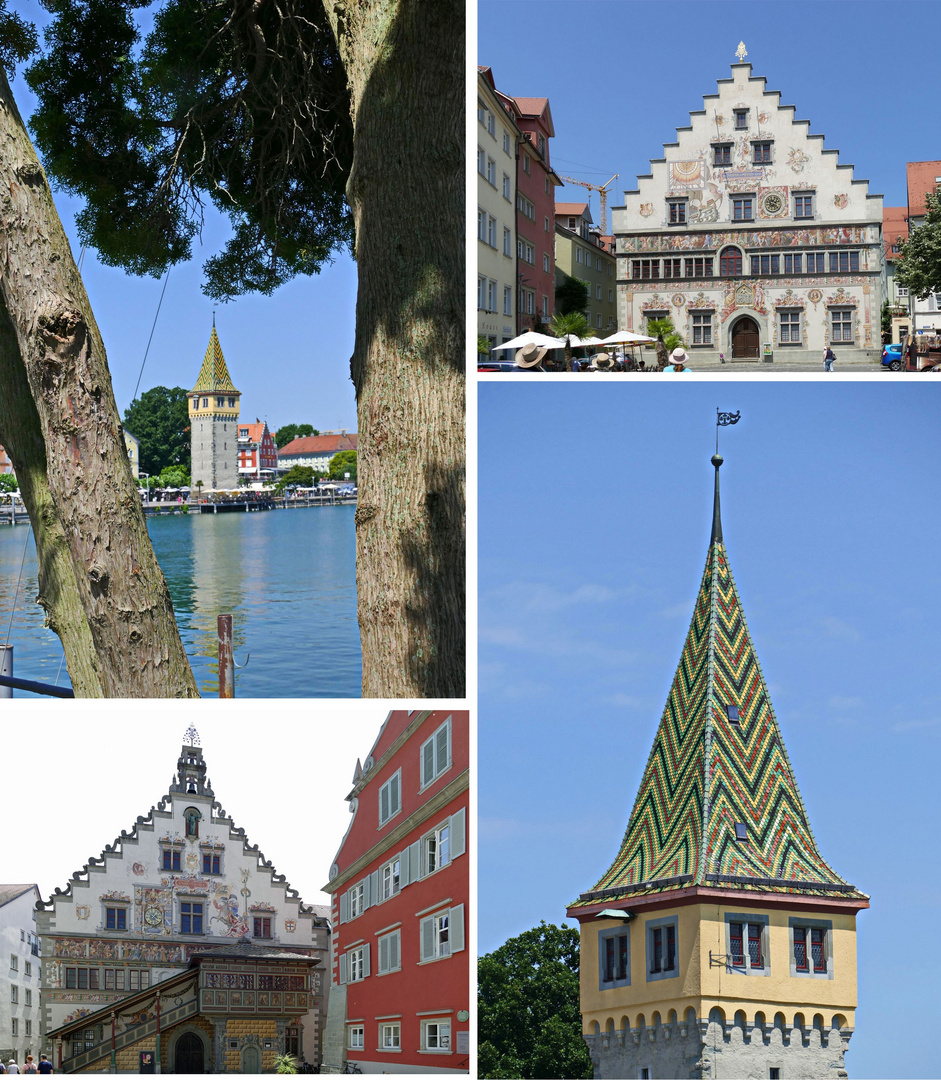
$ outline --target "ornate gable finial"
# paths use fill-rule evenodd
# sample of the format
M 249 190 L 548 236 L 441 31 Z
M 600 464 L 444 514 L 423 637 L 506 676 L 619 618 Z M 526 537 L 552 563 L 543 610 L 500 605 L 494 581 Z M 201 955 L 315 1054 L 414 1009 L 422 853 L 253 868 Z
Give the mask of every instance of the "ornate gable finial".
M 191 724 L 185 733 L 184 737 L 186 745 L 195 746 L 201 745 L 197 730 L 194 725 Z
M 738 48 L 735 54 L 737 58 L 739 63 L 745 62 L 744 59 L 748 54 L 743 41 L 740 41 Z

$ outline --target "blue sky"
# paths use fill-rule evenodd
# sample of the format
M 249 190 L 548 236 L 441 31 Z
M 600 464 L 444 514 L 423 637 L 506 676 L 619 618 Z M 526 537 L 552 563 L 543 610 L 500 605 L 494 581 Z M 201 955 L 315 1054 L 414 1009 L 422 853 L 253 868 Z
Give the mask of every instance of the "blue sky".
M 905 381 L 697 383 L 667 386 L 638 380 L 553 384 L 486 382 L 479 386 L 479 830 L 480 952 L 544 920 L 560 924 L 566 904 L 596 883 L 618 849 L 686 634 L 705 561 L 711 520 L 716 408 L 743 413 L 739 424 L 721 430 L 723 529 L 731 566 L 782 732 L 821 852 L 839 874 L 872 895 L 872 908 L 859 916 L 859 1012 L 848 1064 L 853 1077 L 936 1077 L 932 1035 L 941 953 L 938 935 L 925 931 L 941 913 L 941 869 L 938 864 L 936 777 L 941 743 L 941 703 L 937 659 L 937 613 L 941 608 L 941 572 L 935 550 L 941 524 L 941 485 L 934 462 L 941 432 L 941 385 L 914 377 Z
M 356 266 L 348 255 L 338 254 L 334 263 L 312 278 L 298 278 L 269 297 L 250 295 L 216 307 L 216 326 L 233 381 L 241 393 L 241 419 L 265 419 L 273 429 L 290 422 L 309 423 L 321 430 L 356 430 L 355 396 L 349 370 L 355 330 Z M 194 259 L 172 268 L 138 392 L 157 385 L 191 387 L 195 383 L 212 328 L 213 302 L 201 293 L 203 262 L 222 248 L 230 232 L 227 220 L 209 207 L 201 243 L 194 242 Z M 116 268 L 102 266 L 91 249 L 87 251 L 82 268 L 83 279 L 106 347 L 117 404 L 122 417 L 134 394 L 162 290 L 162 279 L 134 277 Z M 77 261 L 81 250 L 73 220 L 84 204 L 54 190 L 54 199 Z M 11 84 L 20 111 L 27 123 L 36 102 L 19 72 Z M 35 0 L 16 0 L 7 7 L 44 26 L 50 18 Z
M 781 92 L 781 104 L 796 106 L 795 119 L 811 121 L 810 133 L 825 135 L 824 148 L 840 150 L 839 163 L 855 165 L 854 178 L 870 180 L 869 193 L 884 194 L 886 206 L 905 206 L 905 162 L 939 158 L 937 124 L 927 119 L 923 82 L 916 76 L 918 43 L 937 19 L 938 5 L 926 0 L 895 0 L 890 4 L 855 0 L 714 2 L 710 0 L 664 4 L 656 0 L 479 0 L 477 60 L 492 68 L 497 88 L 515 96 L 548 97 L 557 136 L 550 142 L 550 159 L 557 173 L 601 186 L 618 172 L 609 195 L 609 207 L 623 204 L 622 190 L 637 188 L 636 175 L 649 173 L 649 159 L 663 157 L 662 144 L 675 140 L 675 128 L 689 124 L 689 112 L 703 108 L 702 95 L 715 93 L 717 80 L 728 77 L 740 39 L 745 42 L 753 75 L 767 78 L 766 90 Z M 556 190 L 556 201 L 584 201 L 588 190 L 572 184 Z M 591 192 L 592 216 L 599 222 L 599 196 Z

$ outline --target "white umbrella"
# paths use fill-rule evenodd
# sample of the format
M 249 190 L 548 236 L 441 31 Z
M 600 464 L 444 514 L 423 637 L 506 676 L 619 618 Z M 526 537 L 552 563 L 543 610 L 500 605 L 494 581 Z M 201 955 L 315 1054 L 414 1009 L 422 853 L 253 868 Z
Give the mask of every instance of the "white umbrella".
M 527 345 L 534 345 L 540 348 L 544 347 L 550 349 L 560 348 L 564 346 L 563 340 L 532 331 L 528 331 L 523 334 L 503 344 L 492 346 L 491 351 L 499 349 L 520 349 Z
M 627 344 L 650 343 L 655 342 L 655 338 L 637 334 L 622 330 L 614 334 L 603 340 L 602 344 Z

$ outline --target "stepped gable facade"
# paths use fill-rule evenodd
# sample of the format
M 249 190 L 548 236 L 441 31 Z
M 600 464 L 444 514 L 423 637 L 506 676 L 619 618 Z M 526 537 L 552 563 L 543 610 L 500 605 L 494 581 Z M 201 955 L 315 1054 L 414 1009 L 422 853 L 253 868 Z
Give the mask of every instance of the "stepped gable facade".
M 732 77 L 718 82 L 718 93 L 704 96 L 704 108 L 690 114 L 690 126 L 677 129 L 677 141 L 664 145 L 664 157 L 651 161 L 651 173 L 638 177 L 638 189 L 625 192 L 625 205 L 612 209 L 618 266 L 618 327 L 643 333 L 649 319 L 670 316 L 692 355 L 703 353 L 705 359 L 754 360 L 808 355 L 818 360 L 827 344 L 845 359 L 877 359 L 881 344 L 880 319 L 885 274 L 882 247 L 882 195 L 869 194 L 868 181 L 855 179 L 852 165 L 839 163 L 837 150 L 823 149 L 824 136 L 811 134 L 809 121 L 795 119 L 795 106 L 780 105 L 780 93 L 765 90 L 766 79 L 752 76 L 750 63 L 732 64 Z
M 468 943 L 471 917 L 468 847 L 469 753 L 469 712 L 441 710 L 394 710 L 388 716 L 363 765 L 357 762 L 349 798 L 352 820 L 333 863 L 325 890 L 332 895 L 332 983 L 324 1045 L 322 1072 L 344 1072 L 347 1062 L 366 1073 L 468 1073 L 470 1050 L 470 962 Z
M 868 897 L 843 879 L 822 856 L 816 843 L 742 609 L 722 535 L 717 454 L 712 536 L 692 620 L 620 850 L 610 868 L 566 910 L 580 922 L 583 1030 L 598 1077 L 651 1076 L 760 1076 L 845 1077 L 844 1055 L 853 1031 L 856 1002 L 855 913 L 869 906 Z
M 318 1064 L 326 988 L 324 981 L 329 937 L 329 921 L 317 916 L 215 799 L 196 732 L 190 728 L 168 793 L 127 831 L 123 831 L 47 901 L 37 903 L 36 920 L 44 957 L 42 991 L 43 1032 L 57 1070 L 69 1072 L 151 1071 L 158 1060 L 162 1072 L 272 1072 L 275 1054 L 289 1052 Z
M 194 491 L 234 490 L 238 488 L 239 467 L 238 462 L 238 425 L 240 392 L 235 388 L 228 370 L 214 322 L 209 342 L 196 383 L 189 393 L 188 408 L 191 430 L 191 483 Z

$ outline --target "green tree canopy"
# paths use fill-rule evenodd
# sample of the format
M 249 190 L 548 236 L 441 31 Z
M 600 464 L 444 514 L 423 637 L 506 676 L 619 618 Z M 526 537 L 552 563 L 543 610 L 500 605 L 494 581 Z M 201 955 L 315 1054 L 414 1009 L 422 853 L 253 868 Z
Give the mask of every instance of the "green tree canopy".
M 590 1056 L 582 1037 L 579 998 L 579 935 L 576 929 L 544 923 L 507 941 L 504 945 L 478 960 L 479 1045 L 477 1070 L 482 1078 L 590 1078 L 593 1074 Z
M 572 345 L 569 339 L 573 335 L 577 337 L 585 337 L 590 335 L 590 326 L 586 317 L 582 312 L 576 312 L 562 313 L 557 311 L 552 317 L 550 324 L 550 335 L 567 340 L 564 348 L 565 364 L 565 370 L 572 370 Z
M 275 439 L 276 445 L 279 450 L 295 438 L 319 435 L 319 430 L 314 428 L 309 424 L 292 424 L 294 423 L 279 427 L 275 435 Z
M 41 103 L 29 122 L 47 170 L 65 190 L 87 202 L 77 221 L 80 239 L 97 250 L 103 263 L 157 276 L 171 264 L 190 257 L 202 206 L 210 202 L 230 218 L 233 234 L 224 250 L 207 261 L 205 292 L 218 300 L 253 291 L 267 294 L 298 273 L 316 274 L 334 251 L 352 244 L 352 220 L 343 195 L 352 159 L 352 128 L 347 81 L 323 6 L 304 0 L 286 0 L 280 4 L 208 3 L 203 0 L 166 0 L 154 10 L 152 30 L 142 42 L 135 14 L 151 0 L 45 0 L 55 19 L 46 30 L 44 54 L 27 69 L 26 79 Z
M 135 398 L 125 412 L 123 422 L 125 430 L 139 439 L 139 468 L 155 478 L 167 466 L 181 466 L 189 473 L 191 454 L 190 427 L 188 414 L 187 391 L 180 387 L 169 388 L 158 386 L 144 392 L 139 398 Z
M 563 315 L 575 312 L 584 315 L 587 311 L 589 301 L 590 289 L 589 283 L 577 278 L 565 274 L 562 281 L 555 287 L 555 308 L 556 312 Z
M 169 466 L 162 469 L 157 479 L 157 485 L 161 487 L 171 487 L 180 488 L 190 486 L 190 475 L 187 469 L 180 466 Z
M 345 474 L 349 472 L 349 479 L 355 483 L 357 479 L 357 451 L 341 451 L 332 456 L 329 463 L 328 480 L 345 480 Z
M 4 473 L 0 475 L 0 493 L 7 493 L 18 490 L 19 486 L 14 473 Z
M 315 473 L 311 466 L 295 465 L 274 484 L 274 490 L 279 493 L 288 487 L 313 487 L 315 475 L 323 475 Z
M 926 197 L 926 222 L 912 231 L 909 240 L 901 243 L 895 277 L 897 285 L 908 287 L 912 295 L 925 300 L 931 293 L 941 293 L 941 193 L 928 193 Z

